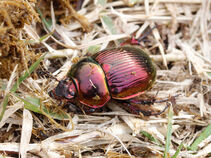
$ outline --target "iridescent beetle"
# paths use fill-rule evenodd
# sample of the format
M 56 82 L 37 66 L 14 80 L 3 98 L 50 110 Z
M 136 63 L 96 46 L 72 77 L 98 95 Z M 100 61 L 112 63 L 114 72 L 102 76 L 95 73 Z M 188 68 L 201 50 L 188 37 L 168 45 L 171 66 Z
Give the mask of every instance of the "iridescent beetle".
M 147 90 L 151 88 L 156 78 L 156 69 L 151 59 L 140 47 L 132 45 L 125 45 L 117 48 L 106 49 L 95 54 L 90 57 L 85 58 L 81 60 L 77 63 L 72 66 L 66 78 L 60 81 L 56 88 L 49 92 L 50 96 L 55 99 L 62 100 L 64 99 L 74 106 L 75 105 L 84 105 L 85 109 L 82 109 L 86 112 L 93 112 L 97 109 L 103 107 L 111 98 L 123 103 L 123 107 L 131 112 L 135 114 L 143 113 L 145 115 L 158 115 L 167 109 L 167 105 L 162 112 L 154 112 L 150 110 L 145 110 L 145 108 L 139 108 L 132 104 L 152 104 L 156 102 L 163 102 L 168 100 L 168 99 L 157 101 L 155 99 L 147 100 L 135 100 L 134 98 Z

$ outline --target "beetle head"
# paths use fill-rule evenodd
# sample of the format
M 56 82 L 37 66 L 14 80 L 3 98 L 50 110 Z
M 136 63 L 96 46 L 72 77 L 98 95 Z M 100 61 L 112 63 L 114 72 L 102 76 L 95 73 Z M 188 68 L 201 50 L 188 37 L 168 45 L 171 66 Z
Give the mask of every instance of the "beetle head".
M 59 81 L 59 83 L 56 88 L 49 92 L 50 97 L 51 97 L 58 100 L 61 99 L 69 99 L 67 100 L 74 98 L 76 95 L 76 89 L 74 83 L 73 84 L 72 80 L 66 79 L 64 80 Z

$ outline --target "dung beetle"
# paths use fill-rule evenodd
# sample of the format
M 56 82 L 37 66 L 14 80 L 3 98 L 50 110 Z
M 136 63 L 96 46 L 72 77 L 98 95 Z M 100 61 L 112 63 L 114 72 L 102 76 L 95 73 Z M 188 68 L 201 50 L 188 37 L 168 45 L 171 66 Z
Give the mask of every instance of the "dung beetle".
M 68 73 L 66 79 L 59 81 L 59 82 L 55 89 L 49 92 L 49 95 L 53 98 L 60 100 L 65 100 L 76 107 L 82 105 L 85 107 L 85 112 L 92 112 L 104 106 L 111 98 L 115 100 L 119 101 L 123 103 L 123 107 L 128 110 L 135 114 L 143 113 L 145 115 L 157 115 L 163 112 L 166 108 L 163 111 L 155 113 L 153 111 L 141 109 L 132 104 L 152 104 L 156 102 L 156 99 L 146 100 L 135 100 L 134 98 L 138 96 L 147 90 L 151 88 L 156 78 L 156 69 L 151 59 L 140 47 L 132 45 L 124 45 L 116 48 L 106 49 L 101 51 L 89 57 L 84 58 L 77 63 L 72 66 Z

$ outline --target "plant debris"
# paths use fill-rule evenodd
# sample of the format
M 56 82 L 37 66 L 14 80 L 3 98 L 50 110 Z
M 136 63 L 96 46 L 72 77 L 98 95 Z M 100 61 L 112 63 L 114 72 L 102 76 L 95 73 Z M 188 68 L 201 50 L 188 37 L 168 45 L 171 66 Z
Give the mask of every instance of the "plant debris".
M 0 7 L 0 88 L 0 113 L 3 117 L 0 121 L 0 151 L 3 156 L 17 157 L 19 155 L 23 157 L 125 157 L 188 157 L 192 158 L 209 157 L 211 153 L 211 69 L 211 0 L 196 0 L 186 1 L 176 0 L 172 2 L 168 0 L 157 1 L 153 0 L 147 1 L 139 0 L 79 0 L 75 1 L 61 0 L 52 1 L 48 0 L 0 0 Z M 144 36 L 148 34 L 140 43 L 142 48 L 146 51 L 155 62 L 157 69 L 157 80 L 152 89 L 138 97 L 143 98 L 173 98 L 167 103 L 155 103 L 154 109 L 160 111 L 169 103 L 169 109 L 161 115 L 148 117 L 134 115 L 127 112 L 121 107 L 121 103 L 111 100 L 101 112 L 85 115 L 70 112 L 69 108 L 63 103 L 49 97 L 48 92 L 54 88 L 59 80 L 63 79 L 72 65 L 82 58 L 103 49 L 118 46 L 123 41 L 127 41 L 133 37 L 138 38 Z M 47 75 L 39 75 L 43 71 L 48 71 Z M 178 97 L 171 97 L 179 93 Z

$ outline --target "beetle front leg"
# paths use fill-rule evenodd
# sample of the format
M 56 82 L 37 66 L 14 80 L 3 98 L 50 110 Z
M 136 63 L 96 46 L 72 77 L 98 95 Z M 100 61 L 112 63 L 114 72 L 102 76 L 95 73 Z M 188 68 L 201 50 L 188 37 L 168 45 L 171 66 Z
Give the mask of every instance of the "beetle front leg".
M 84 105 L 83 104 L 81 108 L 83 111 L 83 113 L 87 114 L 97 112 L 102 112 L 103 110 L 103 108 L 94 108 Z
M 71 112 L 78 114 L 87 114 L 97 112 L 101 112 L 102 110 L 102 108 L 92 108 L 88 106 L 84 105 L 80 104 L 82 105 L 76 105 L 70 102 L 67 103 L 68 109 L 68 111 Z
M 83 112 L 80 107 L 70 102 L 66 102 L 68 103 L 65 105 L 67 108 L 69 113 L 70 112 L 75 113 L 79 113 L 79 114 L 83 113 Z

